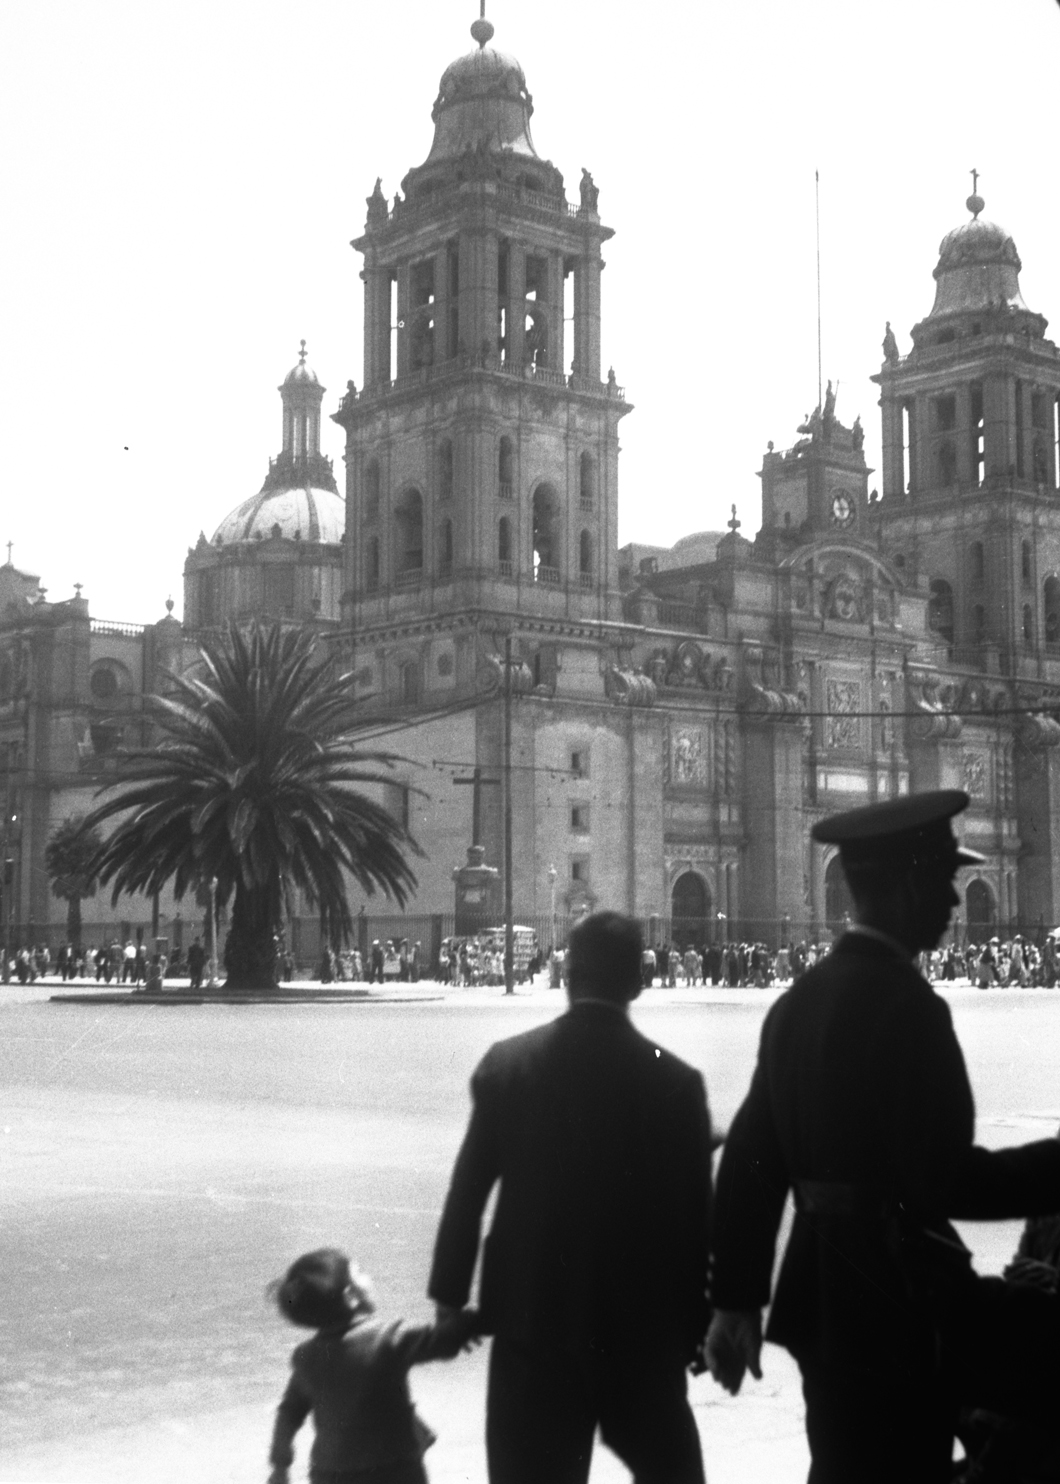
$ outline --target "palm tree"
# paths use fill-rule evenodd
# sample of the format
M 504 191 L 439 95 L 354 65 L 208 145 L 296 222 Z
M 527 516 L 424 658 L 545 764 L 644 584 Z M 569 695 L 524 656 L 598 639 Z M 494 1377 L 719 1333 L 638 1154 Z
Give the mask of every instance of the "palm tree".
M 86 828 L 84 815 L 69 816 L 54 832 L 45 850 L 45 865 L 51 880 L 53 894 L 68 903 L 67 918 L 67 939 L 75 947 L 79 947 L 82 928 L 80 905 L 82 900 L 95 895 L 97 882 L 93 862 L 103 844 L 103 837 L 97 829 Z
M 117 817 L 119 822 L 96 856 L 99 881 L 113 884 L 114 903 L 122 892 L 156 893 L 171 882 L 177 900 L 215 880 L 218 904 L 233 903 L 225 957 L 228 988 L 276 987 L 276 939 L 297 887 L 319 916 L 326 942 L 347 942 L 353 929 L 345 888 L 348 875 L 370 894 L 377 888 L 403 904 L 415 881 L 406 852 L 422 853 L 394 817 L 362 792 L 362 786 L 384 783 L 394 757 L 382 751 L 362 751 L 353 740 L 358 723 L 351 675 L 338 673 L 332 662 L 321 663 L 313 633 L 254 622 L 242 630 L 234 624 L 200 644 L 201 661 L 150 703 L 161 738 L 152 748 L 129 755 L 107 799 L 90 813 L 89 827 Z

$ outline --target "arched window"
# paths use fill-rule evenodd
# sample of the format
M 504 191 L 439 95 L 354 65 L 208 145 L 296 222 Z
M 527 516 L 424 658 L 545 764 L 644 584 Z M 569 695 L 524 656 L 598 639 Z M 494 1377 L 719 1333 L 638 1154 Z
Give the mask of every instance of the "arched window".
M 559 497 L 554 487 L 546 483 L 537 487 L 533 495 L 532 535 L 535 581 L 558 583 L 560 578 L 561 529 Z
M 380 507 L 380 468 L 377 460 L 372 459 L 367 466 L 365 473 L 364 500 L 364 520 L 369 523 L 378 520 Z
M 1024 643 L 1029 647 L 1033 646 L 1034 641 L 1033 614 L 1032 606 L 1024 603 L 1022 611 L 1022 630 Z
M 439 535 L 439 574 L 444 575 L 450 575 L 453 565 L 453 528 L 451 519 L 444 519 L 441 524 Z
M 930 594 L 928 608 L 928 627 L 944 640 L 947 645 L 952 645 L 954 638 L 954 599 L 951 585 L 945 579 L 933 579 L 930 584 Z
M 398 676 L 401 701 L 405 704 L 415 704 L 419 702 L 421 694 L 421 668 L 419 662 L 415 660 L 407 660 L 400 663 Z
M 113 667 L 106 664 L 97 664 L 92 670 L 90 677 L 90 689 L 94 700 L 104 703 L 116 701 L 119 691 L 119 684 L 118 677 Z
M 972 640 L 974 645 L 982 645 L 986 640 L 986 615 L 984 606 L 978 604 L 973 607 L 972 614 Z
M 454 478 L 454 454 L 452 441 L 447 438 L 442 440 L 439 449 L 439 498 L 443 500 L 451 499 L 453 494 Z
M 579 487 L 580 501 L 583 508 L 592 508 L 595 502 L 596 490 L 595 465 L 593 457 L 589 452 L 581 452 L 579 463 Z
M 968 884 L 966 895 L 966 916 L 968 936 L 969 940 L 981 942 L 988 937 L 996 924 L 996 911 L 994 897 L 988 885 L 980 879 L 975 879 Z
M 1060 579 L 1055 574 L 1046 578 L 1043 588 L 1045 639 L 1048 646 L 1060 649 Z
M 580 534 L 579 541 L 579 575 L 581 586 L 591 586 L 593 569 L 592 558 L 592 543 L 591 534 L 587 529 L 583 529 Z
M 501 572 L 505 575 L 511 575 L 512 567 L 511 523 L 508 517 L 502 517 L 498 524 L 498 541 L 497 548 L 498 560 Z
M 853 919 L 854 911 L 853 900 L 845 877 L 843 873 L 839 855 L 830 860 L 825 871 L 825 909 L 826 925 L 833 934 L 837 934 L 845 930 Z
M 702 877 L 692 871 L 684 871 L 674 882 L 671 895 L 671 937 L 674 944 L 683 949 L 690 946 L 701 947 L 708 937 L 710 928 L 711 898 L 710 892 Z
M 411 583 L 418 579 L 423 570 L 423 500 L 418 490 L 412 489 L 403 494 L 395 513 L 395 549 L 396 575 L 399 583 Z
M 977 541 L 972 543 L 969 551 L 971 575 L 973 580 L 983 580 L 985 573 L 985 559 L 983 543 Z
M 367 542 L 365 552 L 365 584 L 367 591 L 372 592 L 378 591 L 380 584 L 380 545 L 378 536 L 371 536 Z
M 510 437 L 505 435 L 500 438 L 498 453 L 498 496 L 509 499 L 513 497 L 514 471 L 513 445 Z
M 1023 582 L 1029 584 L 1032 579 L 1031 554 L 1031 547 L 1029 541 L 1023 541 L 1021 545 L 1021 576 Z

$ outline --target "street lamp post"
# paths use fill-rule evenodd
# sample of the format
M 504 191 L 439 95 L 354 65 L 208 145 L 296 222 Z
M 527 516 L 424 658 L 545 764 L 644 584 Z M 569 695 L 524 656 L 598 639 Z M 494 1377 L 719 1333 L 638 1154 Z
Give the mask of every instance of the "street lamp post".
M 217 975 L 217 914 L 216 895 L 219 881 L 214 876 L 209 883 L 209 901 L 210 923 L 211 951 L 207 989 L 214 990 L 220 987 Z
M 550 863 L 547 873 L 550 886 L 550 901 L 551 939 L 550 948 L 554 951 L 556 947 L 556 892 L 557 870 L 554 864 Z

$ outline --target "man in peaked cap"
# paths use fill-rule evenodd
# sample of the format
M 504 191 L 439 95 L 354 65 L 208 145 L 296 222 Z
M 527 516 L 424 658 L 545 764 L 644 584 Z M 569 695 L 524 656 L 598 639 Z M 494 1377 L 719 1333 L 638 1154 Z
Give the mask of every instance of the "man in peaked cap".
M 950 790 L 909 796 L 823 819 L 811 830 L 816 841 L 837 846 L 855 904 L 856 922 L 827 955 L 775 1002 L 765 1019 L 753 1081 L 727 1138 L 717 1182 L 712 1296 L 716 1310 L 705 1353 L 715 1380 L 735 1394 L 747 1369 L 760 1377 L 761 1311 L 769 1301 L 777 1228 L 789 1191 L 794 1194 L 795 1219 L 773 1298 L 767 1337 L 789 1349 L 802 1371 L 813 1484 L 939 1484 L 950 1478 L 954 1431 L 962 1399 L 1004 1411 L 1055 1403 L 1059 1344 L 1054 1301 L 975 1274 L 950 1219 L 1000 1219 L 1060 1210 L 1060 1141 L 1052 1139 L 1014 1149 L 990 1151 L 974 1146 L 974 1104 L 948 1007 L 915 968 L 917 955 L 938 945 L 958 900 L 953 881 L 959 867 L 983 860 L 957 843 L 950 823 L 970 802 L 963 792 Z

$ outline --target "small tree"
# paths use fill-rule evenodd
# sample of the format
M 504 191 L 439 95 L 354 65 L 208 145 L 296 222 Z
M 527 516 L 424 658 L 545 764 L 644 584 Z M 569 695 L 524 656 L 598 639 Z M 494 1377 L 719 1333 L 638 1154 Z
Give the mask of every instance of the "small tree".
M 82 900 L 95 895 L 97 883 L 93 862 L 103 843 L 102 835 L 96 828 L 86 828 L 84 815 L 75 815 L 67 818 L 54 832 L 46 848 L 45 863 L 51 882 L 53 894 L 68 903 L 67 920 L 67 939 L 74 947 L 80 947 L 82 925 L 80 905 Z

